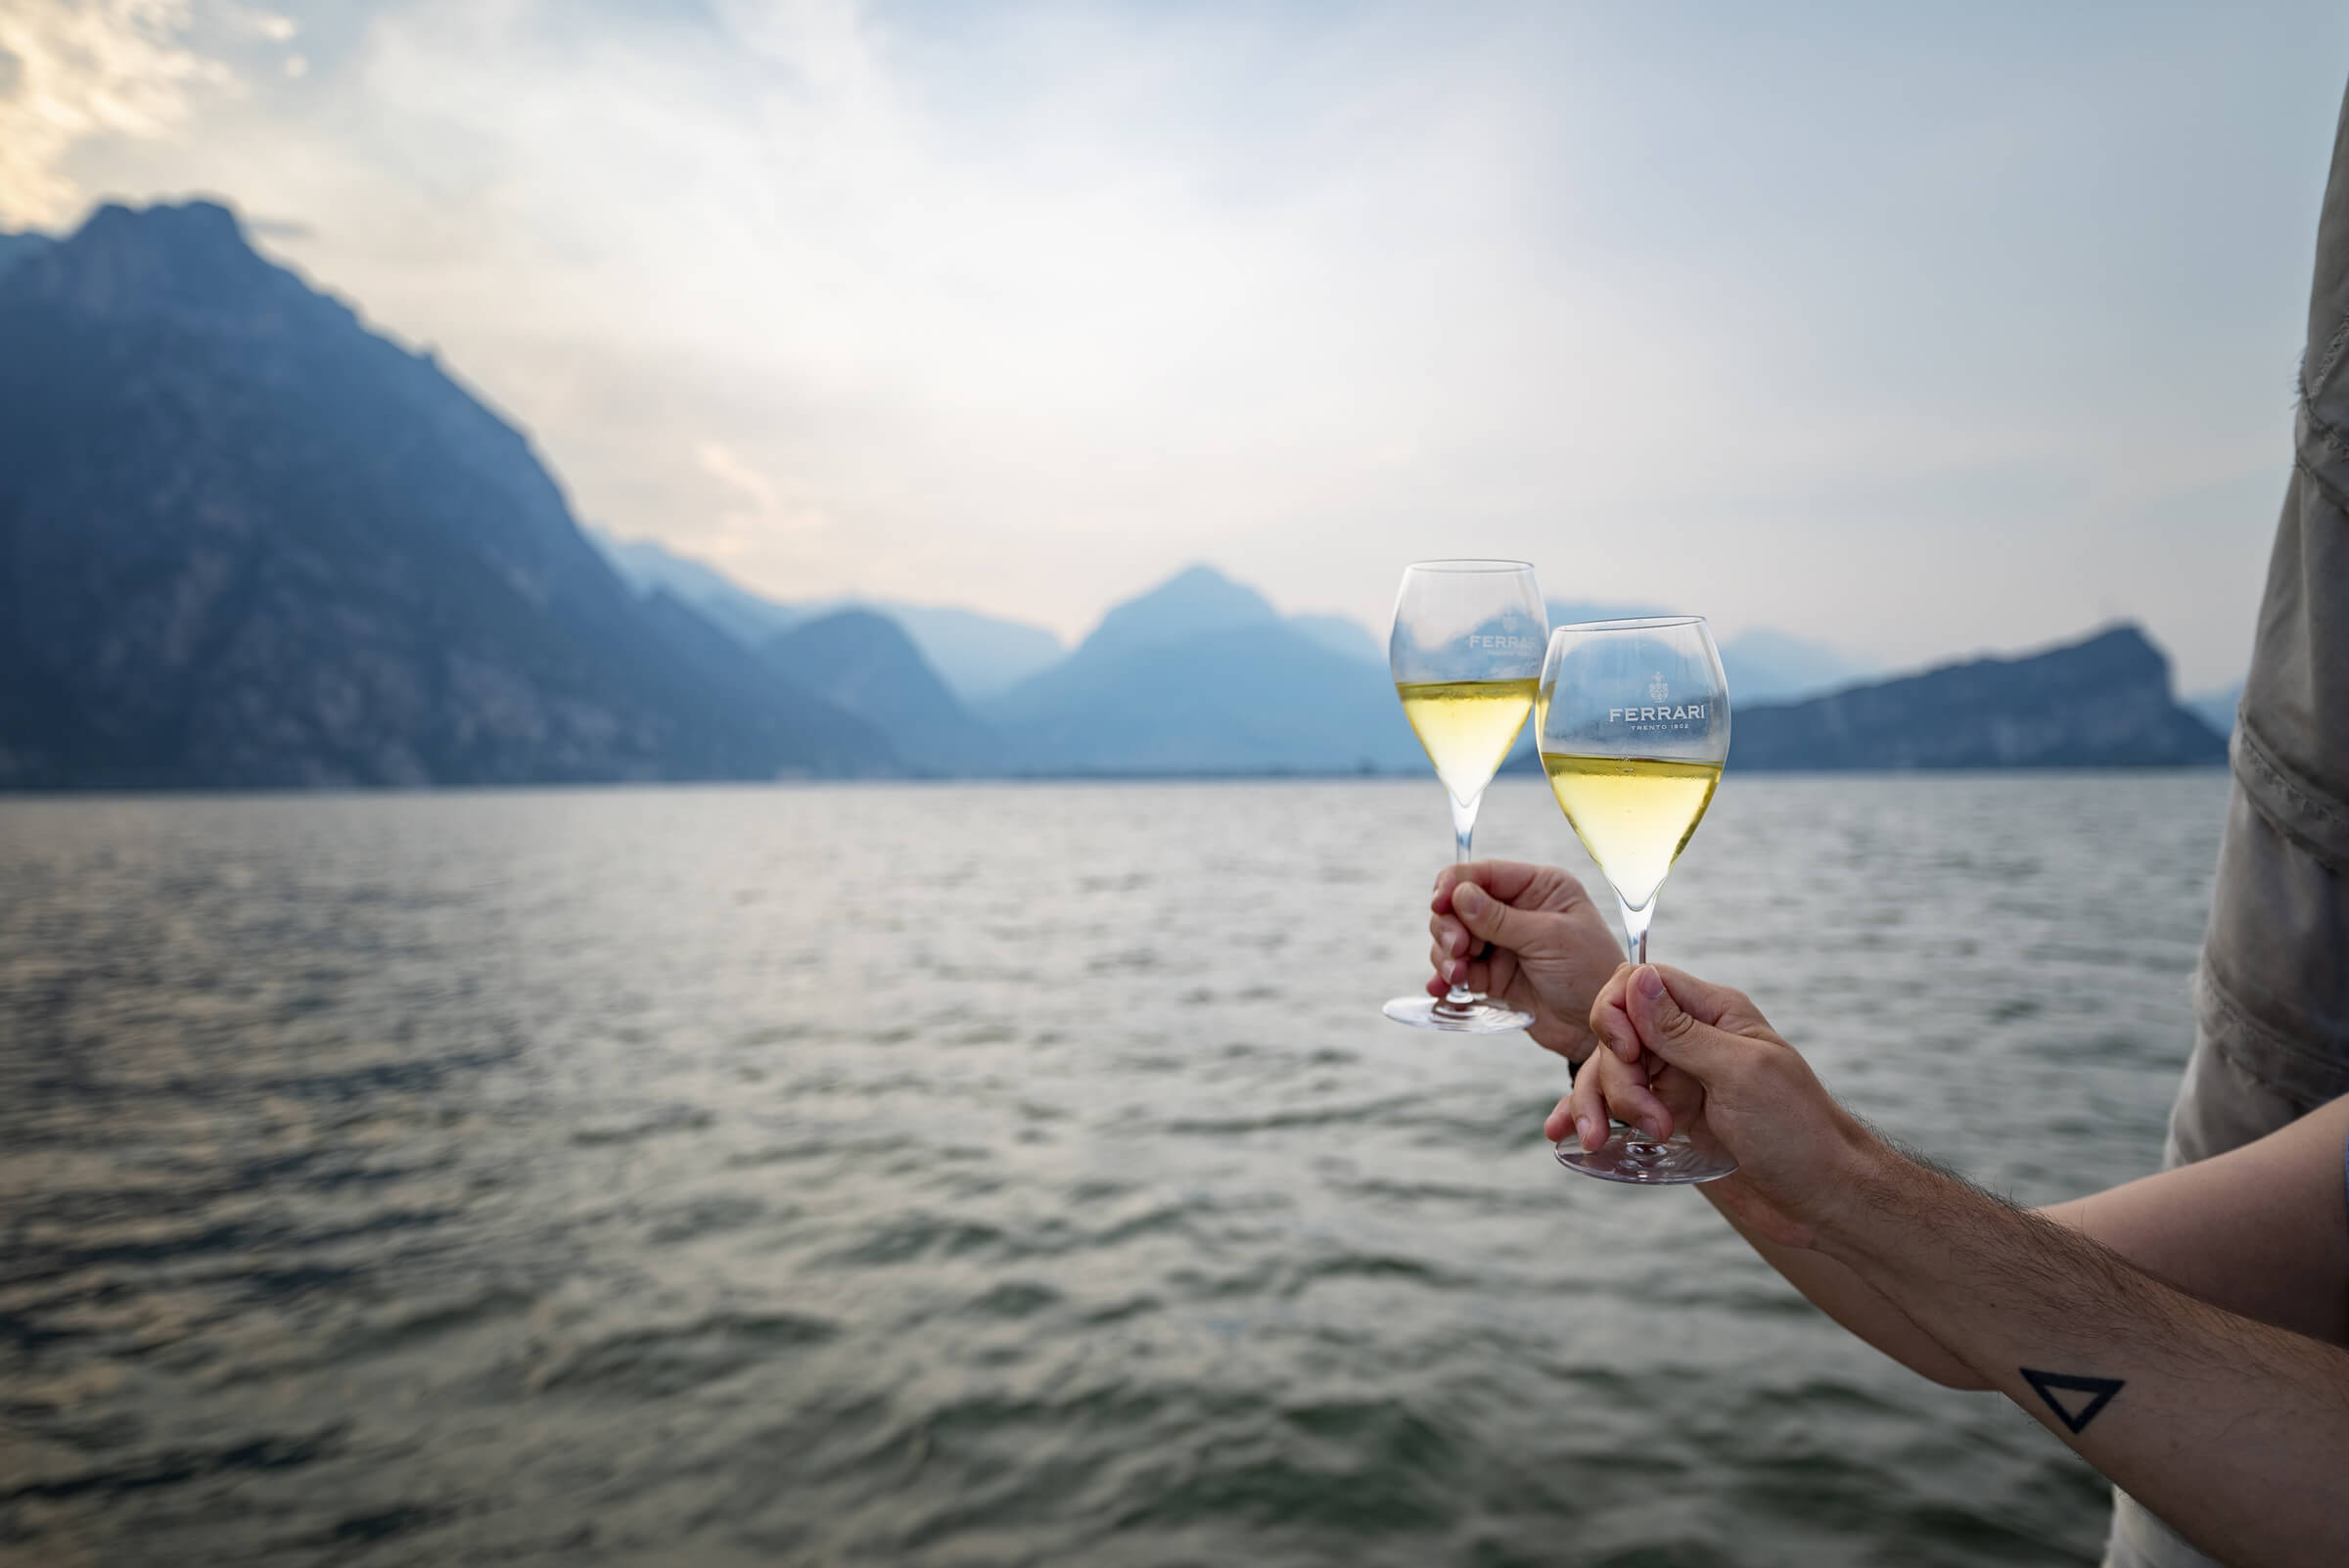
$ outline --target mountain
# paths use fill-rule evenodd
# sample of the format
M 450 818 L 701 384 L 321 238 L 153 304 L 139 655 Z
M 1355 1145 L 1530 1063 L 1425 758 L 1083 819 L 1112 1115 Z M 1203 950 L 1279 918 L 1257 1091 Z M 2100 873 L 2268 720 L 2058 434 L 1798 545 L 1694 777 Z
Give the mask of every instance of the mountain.
M 737 689 L 744 681 L 762 686 L 772 683 L 770 673 L 758 660 L 746 661 L 740 643 L 696 607 L 663 589 L 657 589 L 638 604 L 639 618 L 659 635 L 670 653 L 690 667 L 700 678 L 719 689 Z
M 806 612 L 760 597 L 703 562 L 673 553 L 652 540 L 622 540 L 592 529 L 583 530 L 624 581 L 646 599 L 665 592 L 735 638 L 744 648 L 755 649 L 782 629 L 806 618 Z
M 1142 649 L 1246 627 L 1277 624 L 1281 617 L 1260 593 L 1233 581 L 1206 565 L 1195 565 L 1148 592 L 1111 608 L 1072 657 L 1071 663 L 1111 659 Z
M 1044 627 L 954 607 L 883 600 L 867 606 L 897 623 L 949 686 L 966 701 L 996 695 L 1062 659 L 1068 650 L 1060 637 Z
M 50 249 L 55 243 L 49 236 L 36 232 L 0 232 L 0 275 L 4 275 L 17 264 Z
M 775 634 L 761 648 L 767 662 L 798 685 L 861 717 L 888 737 L 900 756 L 926 770 L 941 774 L 991 773 L 1000 767 L 1003 746 L 995 733 L 972 717 L 895 620 L 868 610 L 851 609 L 819 617 Z
M 1205 567 L 1193 567 L 1149 593 L 1115 607 L 1070 657 L 979 709 L 1011 745 L 1013 765 L 1032 771 L 1101 773 L 1328 772 L 1425 768 L 1425 759 L 1400 712 L 1385 666 L 1336 653 L 1281 617 L 1259 594 Z
M 964 700 L 995 694 L 1056 662 L 1067 651 L 1058 637 L 1046 628 L 956 607 L 848 599 L 790 605 L 757 595 L 710 566 L 646 539 L 623 539 L 590 529 L 589 536 L 617 570 L 641 595 L 665 588 L 755 650 L 779 632 L 809 619 L 851 609 L 872 610 L 896 621 L 941 677 Z
M 1737 708 L 1732 718 L 1731 763 L 1739 769 L 1881 769 L 2213 764 L 2226 761 L 2226 739 L 2172 698 L 2168 661 L 2136 626 L 2123 624 L 2075 644 L 2025 658 L 1980 660 L 1790 705 Z
M 1276 622 L 1132 649 L 1113 657 L 1053 670 L 1014 690 L 992 714 L 1022 766 L 1040 771 L 1102 773 L 1220 773 L 1416 770 L 1426 765 L 1383 670 L 1330 652 Z
M 1387 668 L 1388 652 L 1385 640 L 1350 618 L 1332 615 L 1299 615 L 1288 618 L 1288 625 L 1319 646 L 1344 658 Z
M 895 770 L 896 756 L 870 725 L 793 687 L 748 654 L 681 651 L 585 540 L 527 439 L 440 369 L 366 330 L 347 307 L 253 254 L 229 210 L 198 202 L 136 211 L 108 206 L 68 240 L 36 249 L 0 275 L 0 785 L 255 786 L 737 777 Z

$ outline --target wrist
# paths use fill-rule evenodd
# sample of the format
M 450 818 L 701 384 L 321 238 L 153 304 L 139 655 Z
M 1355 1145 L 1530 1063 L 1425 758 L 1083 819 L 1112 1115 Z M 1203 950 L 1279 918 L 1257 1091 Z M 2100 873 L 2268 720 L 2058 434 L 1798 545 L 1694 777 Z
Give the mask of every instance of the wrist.
M 1821 1187 L 1819 1211 L 1813 1219 L 1817 1249 L 1851 1266 L 1877 1259 L 1902 1240 L 1914 1235 L 1928 1206 L 1918 1186 L 1931 1176 L 1854 1118 L 1840 1115 Z

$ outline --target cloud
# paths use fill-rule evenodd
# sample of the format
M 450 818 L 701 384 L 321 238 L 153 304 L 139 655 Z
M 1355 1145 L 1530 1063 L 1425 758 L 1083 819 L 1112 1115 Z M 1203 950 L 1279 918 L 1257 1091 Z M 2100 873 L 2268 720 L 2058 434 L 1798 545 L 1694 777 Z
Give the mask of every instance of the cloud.
M 230 23 L 256 37 L 275 43 L 289 43 L 299 33 L 299 23 L 290 17 L 253 8 L 232 6 L 228 8 Z
M 442 146 L 429 216 L 371 200 L 390 246 L 431 246 L 391 287 L 446 321 L 464 287 L 522 278 L 461 328 L 431 331 L 533 423 L 590 512 L 652 533 L 691 527 L 676 507 L 653 520 L 625 513 L 709 438 L 765 471 L 793 473 L 882 550 L 739 546 L 738 562 L 775 591 L 927 592 L 980 578 L 1006 536 L 1057 557 L 1047 615 L 1066 623 L 1185 559 L 1318 517 L 1362 522 L 1425 492 L 1487 488 L 1503 467 L 1568 467 L 1578 446 L 1605 452 L 1580 469 L 1587 487 L 1672 453 L 1674 432 L 1641 414 L 1725 358 L 1651 281 L 1589 264 L 1558 269 L 1516 212 L 1541 176 L 1528 92 L 1489 84 L 1483 60 L 1429 54 L 1412 73 L 1373 73 L 1293 110 L 1253 149 L 1192 108 L 1235 64 L 1264 71 L 1295 41 L 1240 19 L 1140 40 L 1019 20 L 969 61 L 852 5 L 725 7 L 698 28 L 517 3 L 416 5 L 379 22 L 356 68 L 374 110 Z M 584 398 L 576 364 L 592 352 L 601 385 L 633 389 L 637 410 L 589 441 L 565 438 Z M 392 320 L 410 319 L 407 301 L 321 257 L 317 264 Z M 1767 410 L 1718 438 L 1718 452 L 1773 452 Z
M 56 224 L 75 217 L 87 197 L 59 167 L 66 155 L 88 138 L 108 134 L 145 138 L 162 136 L 186 120 L 194 91 L 230 83 L 228 69 L 190 50 L 182 41 L 192 22 L 186 0 L 0 0 L 0 220 L 20 225 Z
M 817 505 L 806 484 L 774 479 L 720 441 L 704 439 L 694 445 L 693 458 L 701 472 L 716 482 L 725 494 L 707 523 L 686 525 L 685 530 L 705 552 L 727 562 L 796 542 L 794 536 L 831 528 L 834 520 Z

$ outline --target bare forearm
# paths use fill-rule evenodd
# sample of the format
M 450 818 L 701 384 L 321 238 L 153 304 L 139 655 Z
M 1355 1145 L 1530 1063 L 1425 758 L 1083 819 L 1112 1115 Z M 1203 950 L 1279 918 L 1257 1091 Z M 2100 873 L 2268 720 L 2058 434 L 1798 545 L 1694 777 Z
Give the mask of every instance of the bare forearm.
M 1740 1221 L 1709 1185 L 1698 1188 L 1756 1252 L 1816 1307 L 1871 1347 L 1931 1381 L 1962 1390 L 1987 1390 L 1993 1385 L 1850 1268 L 1817 1250 L 1790 1247 L 1769 1240 Z
M 1820 1228 L 1819 1249 L 2208 1552 L 2239 1565 L 2335 1565 L 2349 1560 L 2349 1352 L 2220 1311 L 2163 1285 L 2094 1241 L 1884 1150 L 1849 1183 L 1849 1197 Z

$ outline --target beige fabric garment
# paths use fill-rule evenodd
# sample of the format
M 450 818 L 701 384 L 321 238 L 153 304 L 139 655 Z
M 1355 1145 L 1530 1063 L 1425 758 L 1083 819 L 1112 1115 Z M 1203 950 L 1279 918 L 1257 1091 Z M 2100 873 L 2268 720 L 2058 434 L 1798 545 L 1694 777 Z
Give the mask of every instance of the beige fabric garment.
M 2344 875 L 2349 875 L 2349 101 L 2345 101 L 2323 210 L 2295 433 L 2295 463 L 2273 550 L 2251 664 L 2232 751 L 2234 776 L 2209 925 L 2194 988 L 2196 1039 L 2172 1115 L 2166 1164 L 2196 1161 L 2258 1138 L 2349 1089 L 2349 909 L 2344 909 Z M 2211 1562 L 2134 1500 L 2117 1491 L 2106 1568 L 2203 1568 Z

